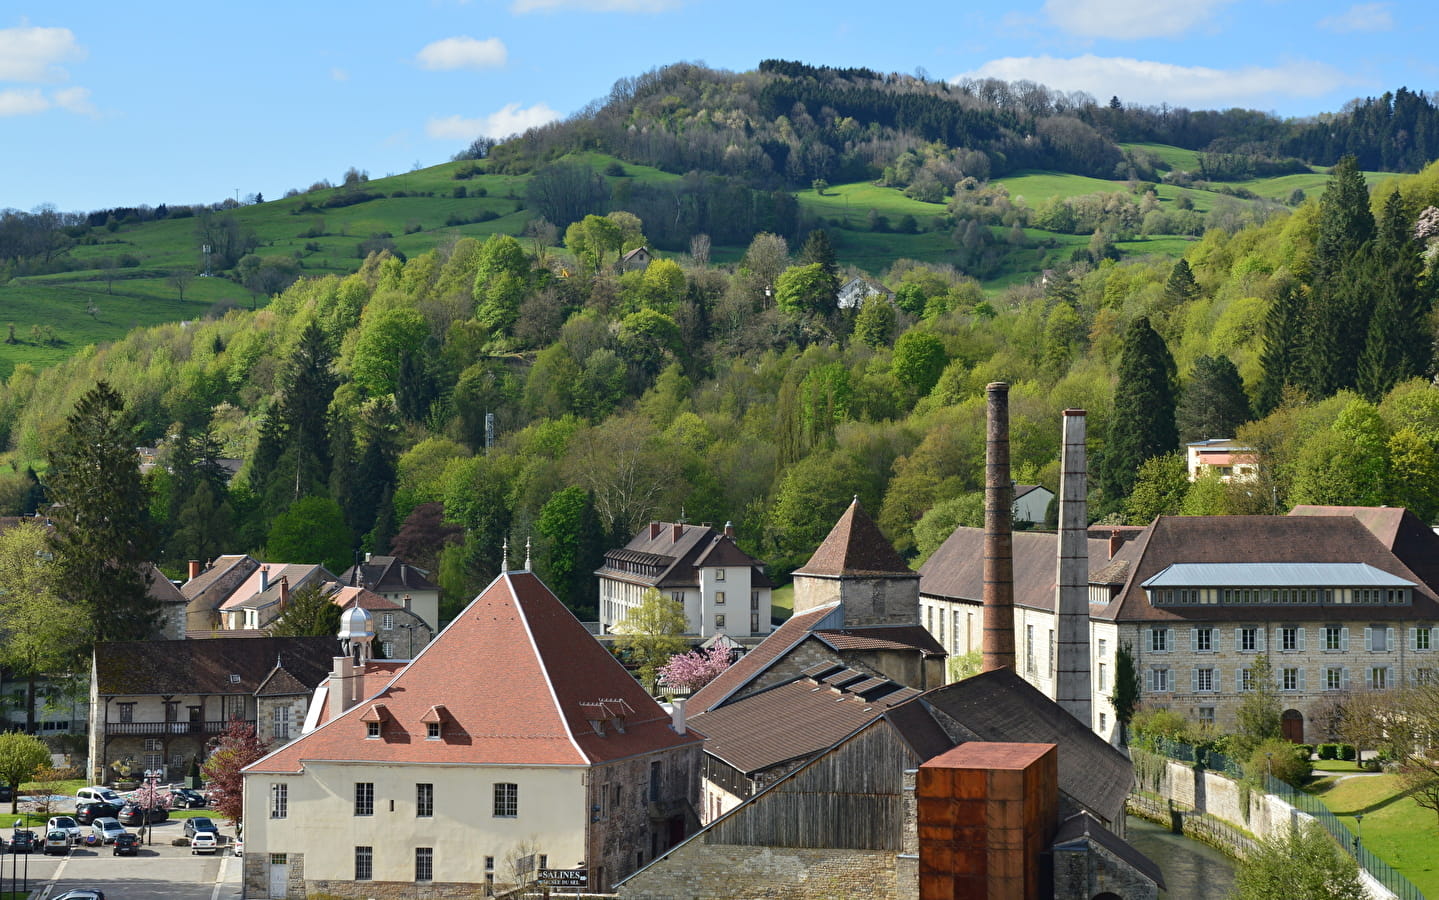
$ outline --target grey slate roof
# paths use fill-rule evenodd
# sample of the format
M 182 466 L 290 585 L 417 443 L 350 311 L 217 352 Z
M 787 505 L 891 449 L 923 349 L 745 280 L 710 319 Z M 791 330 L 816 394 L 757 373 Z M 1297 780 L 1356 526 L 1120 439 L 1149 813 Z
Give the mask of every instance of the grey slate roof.
M 624 547 L 606 552 L 604 564 L 595 574 L 607 578 L 661 588 L 697 587 L 699 583 L 698 566 L 751 566 L 751 586 L 756 587 L 771 587 L 772 583 L 763 570 L 763 563 L 741 551 L 731 538 L 709 526 L 683 523 L 650 523 Z
M 1066 819 L 1057 830 L 1053 843 L 1056 847 L 1085 840 L 1091 840 L 1103 847 L 1164 890 L 1165 884 L 1161 868 L 1136 848 L 1124 841 L 1087 813 L 1081 812 Z
M 311 689 L 328 675 L 335 656 L 342 655 L 337 637 L 245 637 L 191 640 L 104 642 L 95 644 L 94 655 L 97 694 L 104 696 L 187 694 L 254 694 L 272 674 L 278 659 L 286 674 Z
M 1414 582 L 1361 563 L 1173 563 L 1141 584 L 1146 588 L 1195 587 L 1414 587 Z

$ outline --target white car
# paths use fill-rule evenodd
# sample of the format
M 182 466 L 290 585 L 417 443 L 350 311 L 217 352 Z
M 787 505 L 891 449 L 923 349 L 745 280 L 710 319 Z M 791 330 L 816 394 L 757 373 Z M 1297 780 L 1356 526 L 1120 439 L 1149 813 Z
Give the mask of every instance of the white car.
M 127 831 L 116 818 L 109 817 L 95 819 L 92 825 L 92 834 L 103 844 L 112 844 L 118 835 Z
M 192 855 L 202 853 L 216 853 L 218 849 L 218 838 L 214 832 L 203 831 L 195 833 L 191 838 L 190 843 Z
M 72 841 L 78 841 L 82 835 L 82 828 L 72 816 L 56 816 L 48 820 L 46 831 L 65 831 Z

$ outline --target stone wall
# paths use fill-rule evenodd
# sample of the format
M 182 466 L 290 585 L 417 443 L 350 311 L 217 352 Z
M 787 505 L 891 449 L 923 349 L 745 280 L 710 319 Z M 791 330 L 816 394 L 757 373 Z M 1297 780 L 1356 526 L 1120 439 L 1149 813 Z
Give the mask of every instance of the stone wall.
M 269 897 L 269 875 L 270 855 L 263 853 L 251 853 L 243 857 L 242 870 L 242 897 L 252 900 Z M 287 890 L 284 900 L 305 900 L 308 892 L 304 874 L 304 853 L 290 853 L 285 855 L 288 867 L 287 874 Z
M 643 877 L 619 886 L 618 897 L 648 900 L 673 900 L 678 897 L 699 900 L 838 900 L 860 896 L 874 900 L 895 900 L 895 856 L 892 852 L 874 851 L 799 849 L 717 844 L 692 841 L 668 853 L 662 866 L 652 866 Z

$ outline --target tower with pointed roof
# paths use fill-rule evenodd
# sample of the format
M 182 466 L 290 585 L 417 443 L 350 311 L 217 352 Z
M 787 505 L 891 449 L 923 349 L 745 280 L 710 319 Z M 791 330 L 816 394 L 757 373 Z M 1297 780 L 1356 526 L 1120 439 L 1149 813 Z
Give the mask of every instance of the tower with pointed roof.
M 919 625 L 919 575 L 908 566 L 864 510 L 856 497 L 806 564 L 793 573 L 794 593 L 794 611 L 796 615 L 838 602 L 843 604 L 846 626 L 901 625 Z

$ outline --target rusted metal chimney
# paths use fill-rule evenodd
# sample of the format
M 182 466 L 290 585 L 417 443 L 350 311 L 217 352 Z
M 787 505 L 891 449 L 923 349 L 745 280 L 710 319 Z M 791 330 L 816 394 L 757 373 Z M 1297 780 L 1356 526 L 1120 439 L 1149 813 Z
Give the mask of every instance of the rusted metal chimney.
M 987 386 L 987 423 L 984 557 L 982 671 L 1004 668 L 1016 669 L 1014 639 L 1012 535 L 1013 489 L 1010 473 L 1008 394 L 1009 386 L 1004 383 L 992 383 Z
M 1087 498 L 1086 415 L 1084 410 L 1066 409 L 1063 414 L 1061 472 L 1059 504 L 1059 548 L 1056 571 L 1058 626 L 1056 701 L 1088 728 L 1093 728 L 1089 657 Z

